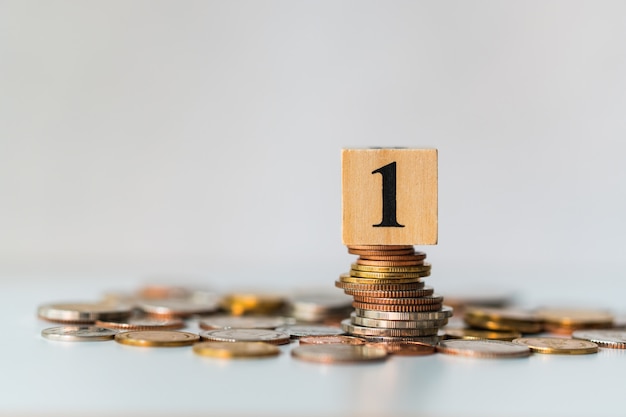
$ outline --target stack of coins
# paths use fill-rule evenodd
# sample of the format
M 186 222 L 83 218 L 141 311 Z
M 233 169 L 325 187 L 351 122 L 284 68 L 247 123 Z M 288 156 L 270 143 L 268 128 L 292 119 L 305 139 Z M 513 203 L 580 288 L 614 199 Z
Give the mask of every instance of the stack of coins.
M 432 344 L 438 343 L 440 339 L 438 335 L 439 329 L 444 326 L 452 315 L 452 308 L 443 305 L 443 297 L 434 293 L 434 288 L 425 285 L 422 279 L 430 275 L 431 265 L 425 262 L 426 253 L 415 251 L 413 245 L 348 245 L 348 252 L 360 256 L 352 266 L 349 274 L 342 274 L 335 284 L 347 294 L 353 297 L 353 305 L 355 309 L 350 318 L 342 321 L 342 328 L 347 334 L 378 342 L 397 342 L 414 341 Z

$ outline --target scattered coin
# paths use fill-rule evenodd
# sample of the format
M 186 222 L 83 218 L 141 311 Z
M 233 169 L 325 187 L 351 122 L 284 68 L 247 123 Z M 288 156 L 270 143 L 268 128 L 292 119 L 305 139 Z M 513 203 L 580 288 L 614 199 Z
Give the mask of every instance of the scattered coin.
M 343 294 L 335 292 L 331 293 L 327 292 L 313 291 L 292 295 L 288 300 L 290 315 L 298 321 L 314 323 L 318 323 L 333 319 L 346 317 L 351 310 L 351 298 Z
M 199 322 L 199 327 L 205 330 L 230 329 L 240 328 L 255 329 L 273 329 L 287 324 L 293 321 L 292 319 L 286 317 L 272 316 L 240 316 L 216 315 L 201 319 Z
M 153 283 L 151 284 L 146 284 L 137 291 L 138 296 L 143 299 L 150 300 L 159 300 L 179 298 L 187 298 L 190 294 L 190 290 L 184 287 L 174 285 Z
M 279 294 L 248 292 L 232 293 L 227 295 L 221 300 L 221 307 L 231 314 L 236 315 L 256 314 L 257 315 L 269 315 L 279 313 L 285 307 L 286 303 L 285 297 Z
M 478 329 L 458 328 L 444 328 L 445 335 L 444 336 L 449 339 L 481 339 L 496 340 L 511 341 L 522 336 L 521 332 L 509 331 L 494 331 Z
M 352 336 L 342 335 L 327 335 L 323 336 L 304 336 L 299 338 L 299 345 L 314 344 L 341 344 L 358 345 L 362 345 L 366 343 L 363 339 Z
M 538 333 L 543 331 L 543 322 L 537 315 L 530 311 L 518 309 L 506 308 L 472 307 L 467 307 L 463 317 L 466 324 L 474 328 L 498 331 L 515 331 L 523 333 Z
M 232 342 L 264 342 L 278 345 L 290 343 L 290 337 L 288 334 L 281 332 L 272 330 L 260 329 L 227 329 L 225 330 L 212 330 L 201 332 L 200 337 L 204 340 L 209 341 Z
M 101 303 L 58 303 L 42 305 L 38 307 L 38 316 L 48 321 L 63 323 L 91 324 L 98 320 L 120 320 L 129 317 L 132 311 L 131 307 L 124 305 Z
M 598 352 L 598 345 L 592 342 L 584 340 L 550 337 L 530 337 L 528 338 L 522 338 L 514 339 L 513 343 L 520 345 L 526 346 L 535 352 L 546 354 L 566 354 L 570 355 L 579 354 L 589 354 Z
M 110 329 L 124 330 L 128 331 L 135 330 L 173 330 L 185 327 L 185 322 L 180 318 L 163 319 L 147 317 L 141 318 L 130 318 L 124 321 L 110 321 L 98 320 L 94 323 L 97 326 Z
M 219 342 L 214 341 L 210 342 L 204 342 L 198 343 L 193 346 L 193 352 L 199 355 L 220 358 L 243 358 L 276 356 L 280 353 L 280 349 L 275 345 L 262 342 Z
M 387 356 L 387 350 L 377 347 L 369 347 L 365 345 L 329 344 L 322 344 L 318 345 L 305 345 L 296 347 L 291 351 L 291 355 L 295 358 L 307 361 L 326 363 L 345 363 L 354 362 L 375 361 L 384 360 Z
M 332 326 L 312 325 L 289 325 L 285 326 L 277 327 L 276 331 L 282 332 L 288 334 L 292 339 L 296 339 L 307 336 L 321 336 L 340 335 L 344 333 L 344 332 L 341 328 Z
M 148 315 L 160 317 L 165 317 L 169 318 L 174 317 L 182 318 L 200 314 L 206 314 L 214 312 L 219 309 L 219 299 L 217 296 L 211 300 L 207 299 L 201 300 L 189 298 L 181 299 L 177 298 L 173 299 L 167 299 L 148 301 L 144 301 L 138 304 L 139 308 Z
M 626 349 L 626 330 L 608 329 L 601 329 L 599 330 L 577 330 L 572 333 L 572 337 L 575 339 L 583 339 L 595 343 L 599 346 L 608 348 L 619 349 Z
M 199 341 L 199 336 L 193 333 L 177 331 L 159 330 L 160 331 L 150 330 L 144 331 L 134 331 L 119 333 L 115 336 L 115 341 L 122 344 L 145 347 L 175 347 L 191 345 Z
M 572 331 L 582 329 L 589 329 L 608 328 L 612 327 L 614 316 L 608 312 L 601 310 L 570 308 L 544 308 L 536 311 L 535 314 L 544 321 L 544 326 L 546 330 L 557 333 L 564 334 L 571 334 Z
M 94 326 L 62 326 L 60 327 L 56 327 L 44 329 L 41 333 L 43 337 L 51 340 L 60 341 L 82 342 L 85 341 L 99 341 L 112 340 L 117 333 L 117 331 Z
M 437 346 L 437 351 L 447 354 L 483 358 L 510 358 L 525 357 L 531 355 L 531 350 L 526 346 L 505 341 L 491 340 L 470 340 L 456 339 L 454 340 L 445 340 L 440 342 Z
M 421 356 L 433 354 L 437 351 L 434 345 L 417 342 L 412 342 L 404 341 L 406 342 L 392 343 L 384 343 L 380 342 L 376 343 L 367 343 L 367 346 L 378 347 L 386 350 L 390 354 L 401 356 Z

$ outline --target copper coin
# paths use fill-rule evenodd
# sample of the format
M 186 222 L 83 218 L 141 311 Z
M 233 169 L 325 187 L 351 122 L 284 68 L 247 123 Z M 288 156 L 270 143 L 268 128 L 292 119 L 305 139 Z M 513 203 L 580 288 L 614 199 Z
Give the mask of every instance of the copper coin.
M 370 260 L 358 258 L 356 262 L 358 265 L 373 266 L 411 266 L 422 265 L 424 261 L 418 260 L 420 261 L 394 261 L 374 260 Z
M 348 249 L 365 250 L 387 251 L 388 250 L 399 250 L 414 249 L 414 245 L 347 245 Z
M 441 341 L 437 346 L 437 351 L 447 354 L 483 358 L 511 358 L 526 357 L 530 355 L 531 351 L 528 347 L 517 344 L 511 342 L 494 340 L 470 340 L 457 339 Z
M 417 272 L 378 272 L 374 272 L 354 270 L 350 270 L 350 276 L 355 277 L 383 279 L 410 278 L 414 278 L 425 277 L 430 275 L 430 266 L 421 271 Z
M 384 360 L 387 356 L 387 351 L 384 349 L 362 345 L 332 344 L 323 344 L 319 345 L 305 345 L 294 348 L 291 352 L 293 357 L 302 360 L 323 363 L 345 363 L 354 362 L 375 361 Z
M 355 302 L 352 303 L 353 307 L 360 309 L 369 310 L 373 310 L 389 312 L 432 312 L 440 310 L 442 306 L 442 303 L 431 304 L 425 305 L 395 305 L 377 304 Z
M 370 278 L 354 277 L 347 274 L 342 274 L 339 279 L 340 281 L 349 283 L 364 284 L 387 284 L 421 282 L 421 277 L 409 278 Z
M 361 345 L 365 343 L 364 340 L 356 337 L 344 335 L 326 335 L 324 336 L 308 336 L 300 337 L 299 340 L 300 345 L 313 344 L 338 344 Z
M 385 349 L 390 354 L 401 356 L 421 356 L 433 354 L 437 351 L 434 345 L 419 342 L 403 341 L 405 342 L 392 343 L 374 342 L 370 342 L 365 345 Z
M 400 298 L 388 298 L 374 297 L 354 296 L 354 301 L 362 303 L 378 304 L 397 305 L 416 305 L 439 304 L 443 303 L 443 297 L 439 295 L 436 294 L 432 295 L 420 297 Z
M 126 330 L 173 330 L 185 327 L 185 323 L 183 320 L 175 318 L 169 319 L 163 319 L 146 317 L 148 318 L 131 318 L 124 321 L 106 321 L 100 320 L 96 321 L 95 325 L 101 327 L 109 329 Z
M 444 328 L 446 338 L 451 339 L 481 339 L 496 340 L 511 341 L 522 336 L 520 332 L 510 331 L 506 332 L 500 331 L 494 331 L 474 329 L 458 328 Z
M 364 256 L 371 255 L 408 255 L 415 254 L 414 248 L 401 249 L 391 250 L 368 250 L 356 249 L 348 248 L 348 253 L 356 255 Z
M 184 298 L 190 295 L 190 290 L 186 288 L 174 285 L 164 284 L 146 284 L 141 288 L 137 292 L 138 296 L 144 299 L 154 300 L 158 300 L 178 298 Z
M 408 283 L 371 284 L 348 283 L 338 280 L 335 282 L 335 286 L 342 289 L 346 290 L 369 291 L 395 291 L 412 290 L 416 290 L 426 287 L 423 281 Z
M 355 296 L 368 297 L 394 298 L 398 298 L 421 297 L 428 296 L 433 294 L 434 288 L 430 286 L 425 286 L 421 289 L 407 290 L 397 290 L 393 291 L 389 290 L 386 291 L 382 290 L 360 290 L 344 289 L 344 292 L 349 295 Z

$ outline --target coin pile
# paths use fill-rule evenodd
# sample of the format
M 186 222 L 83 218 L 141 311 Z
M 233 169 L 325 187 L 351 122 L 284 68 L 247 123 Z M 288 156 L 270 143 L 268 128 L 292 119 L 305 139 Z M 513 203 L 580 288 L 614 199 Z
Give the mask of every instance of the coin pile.
M 438 330 L 447 323 L 452 314 L 452 308 L 443 305 L 443 297 L 434 293 L 434 288 L 425 285 L 422 279 L 430 275 L 431 265 L 425 262 L 426 254 L 415 250 L 412 245 L 348 245 L 348 253 L 360 256 L 351 267 L 350 273 L 342 274 L 335 283 L 336 287 L 343 289 L 345 293 L 353 297 L 352 305 L 355 309 L 350 318 L 342 321 L 342 328 L 347 334 L 360 337 L 372 342 L 385 342 L 389 343 L 410 341 L 434 344 L 439 342 Z

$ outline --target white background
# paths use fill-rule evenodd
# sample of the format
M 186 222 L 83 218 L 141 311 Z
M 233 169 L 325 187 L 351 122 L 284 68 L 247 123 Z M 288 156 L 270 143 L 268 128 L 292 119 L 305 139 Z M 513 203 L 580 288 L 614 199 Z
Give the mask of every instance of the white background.
M 174 414 L 181 403 L 190 416 L 208 412 L 271 415 L 377 413 L 500 416 L 507 409 L 510 415 L 611 415 L 621 404 L 619 364 L 625 361 L 618 351 L 587 358 L 530 358 L 528 363 L 472 362 L 440 355 L 423 362 L 395 358 L 381 367 L 331 368 L 297 364 L 285 353 L 276 363 L 199 365 L 189 350 L 174 360 L 175 352 L 138 353 L 115 344 L 64 347 L 41 339 L 35 313 L 37 304 L 69 298 L 93 298 L 111 287 L 129 289 L 154 278 L 226 289 L 241 286 L 281 289 L 312 285 L 332 289 L 334 280 L 353 260 L 341 243 L 340 148 L 389 145 L 439 148 L 439 246 L 424 247 L 434 268 L 429 283 L 444 295 L 513 292 L 525 304 L 559 303 L 624 310 L 626 179 L 626 3 L 619 1 L 59 1 L 0 1 L 0 287 L 3 328 L 15 341 L 3 346 L 0 411 L 85 415 L 97 403 L 102 414 Z M 593 391 L 579 377 L 592 375 L 605 386 Z M 170 401 L 172 380 L 188 378 Z M 107 403 L 99 393 L 113 389 L 116 400 Z

